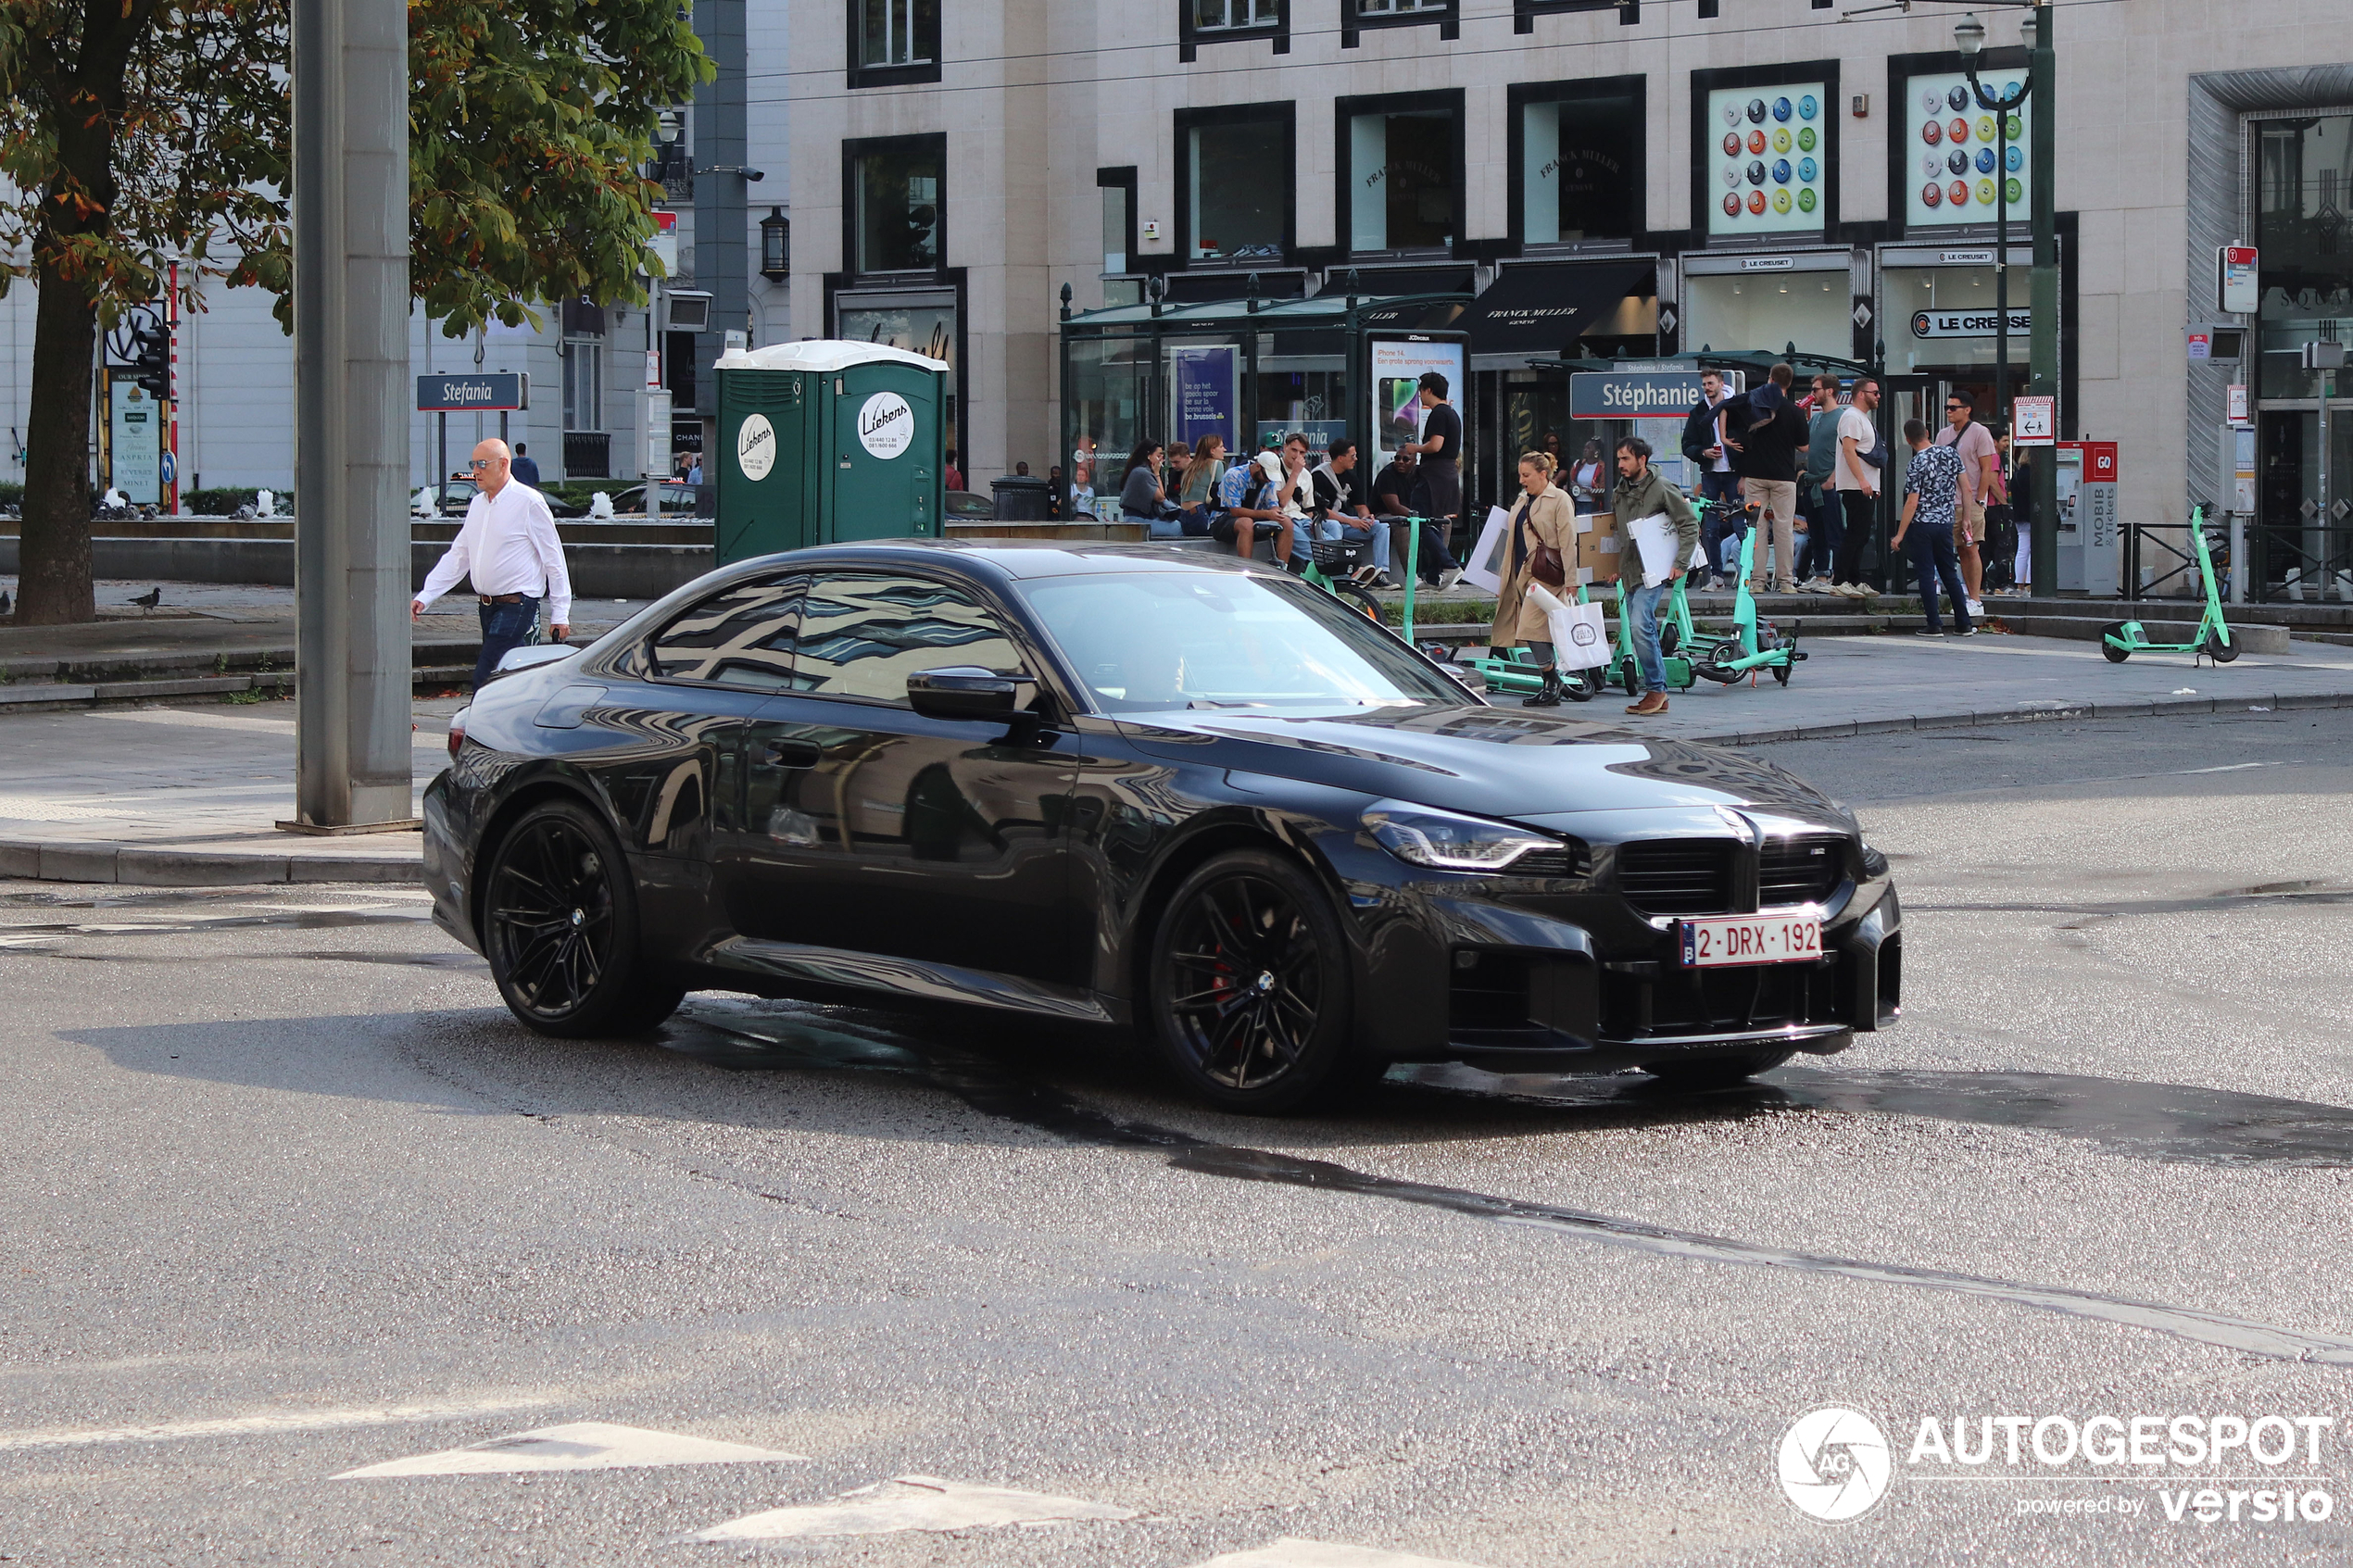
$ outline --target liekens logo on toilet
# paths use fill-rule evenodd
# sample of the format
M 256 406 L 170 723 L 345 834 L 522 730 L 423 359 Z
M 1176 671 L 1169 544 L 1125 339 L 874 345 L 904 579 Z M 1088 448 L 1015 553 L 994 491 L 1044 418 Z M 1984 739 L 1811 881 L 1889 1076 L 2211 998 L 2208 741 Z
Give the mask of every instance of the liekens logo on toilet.
M 913 440 L 913 412 L 908 402 L 897 393 L 879 392 L 867 398 L 859 414 L 859 436 L 862 446 L 873 456 L 885 460 L 894 458 L 907 451 Z
M 777 445 L 773 426 L 763 415 L 753 414 L 747 417 L 739 428 L 736 447 L 739 470 L 748 480 L 756 482 L 764 478 L 773 469 L 776 456 Z

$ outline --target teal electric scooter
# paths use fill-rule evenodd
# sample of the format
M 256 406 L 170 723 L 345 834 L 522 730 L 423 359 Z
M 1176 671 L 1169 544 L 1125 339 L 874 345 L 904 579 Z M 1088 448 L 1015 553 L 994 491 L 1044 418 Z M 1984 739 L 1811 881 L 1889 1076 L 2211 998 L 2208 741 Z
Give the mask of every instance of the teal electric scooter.
M 1795 663 L 1809 657 L 1798 646 L 1794 632 L 1785 635 L 1768 622 L 1760 622 L 1749 583 L 1758 530 L 1752 526 L 1743 537 L 1734 613 L 1735 636 L 1717 642 L 1694 666 L 1696 674 L 1726 685 L 1768 670 L 1782 686 L 1789 684 Z
M 1533 696 L 1542 689 L 1542 671 L 1528 647 L 1516 646 L 1459 660 L 1460 666 L 1484 679 L 1489 695 Z M 1562 667 L 1557 670 L 1563 696 L 1574 702 L 1588 702 L 1604 688 L 1605 667 L 1579 670 Z M 1579 604 L 1591 602 L 1587 588 L 1579 585 L 1574 602 Z M 1555 646 L 1555 661 L 1564 661 L 1568 650 Z
M 1691 573 L 1675 578 L 1662 598 L 1658 627 L 1660 650 L 1668 690 L 1687 690 L 1695 684 L 1696 673 L 1691 652 L 1698 641 L 1688 605 L 1687 587 Z M 1617 633 L 1616 655 L 1608 677 L 1633 696 L 1642 689 L 1640 664 L 1633 644 L 1628 586 L 1622 574 L 1617 581 Z
M 2206 607 L 2196 633 L 2187 643 L 2157 643 L 2149 640 L 2140 621 L 2113 622 L 2102 628 L 2102 650 L 2109 662 L 2123 663 L 2134 651 L 2191 652 L 2195 665 L 2199 655 L 2212 659 L 2218 665 L 2233 661 L 2241 651 L 2233 639 L 2223 613 L 2220 590 L 2206 535 L 2206 508 L 2202 505 L 2194 508 L 2191 528 L 2196 562 L 2205 592 Z

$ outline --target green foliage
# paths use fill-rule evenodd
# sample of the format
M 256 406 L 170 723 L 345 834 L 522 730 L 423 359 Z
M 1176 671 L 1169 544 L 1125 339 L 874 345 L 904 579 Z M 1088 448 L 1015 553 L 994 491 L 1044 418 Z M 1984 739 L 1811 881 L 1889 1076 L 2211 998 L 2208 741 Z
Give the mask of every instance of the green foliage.
M 159 295 L 166 263 L 182 259 L 183 307 L 199 309 L 201 277 L 271 289 L 289 327 L 291 132 L 287 0 L 128 0 L 98 6 L 82 0 L 6 0 L 0 4 L 0 289 L 44 268 L 82 286 L 104 325 Z M 411 292 L 454 338 L 494 319 L 520 325 L 532 305 L 575 297 L 636 302 L 659 187 L 640 179 L 661 107 L 684 101 L 714 72 L 674 0 L 410 0 Z
M 231 486 L 182 491 L 182 509 L 189 515 L 226 517 L 233 516 L 241 506 L 258 503 L 258 488 Z
M 14 512 L 20 507 L 23 496 L 23 487 L 21 483 L 7 482 L 0 483 L 0 510 Z

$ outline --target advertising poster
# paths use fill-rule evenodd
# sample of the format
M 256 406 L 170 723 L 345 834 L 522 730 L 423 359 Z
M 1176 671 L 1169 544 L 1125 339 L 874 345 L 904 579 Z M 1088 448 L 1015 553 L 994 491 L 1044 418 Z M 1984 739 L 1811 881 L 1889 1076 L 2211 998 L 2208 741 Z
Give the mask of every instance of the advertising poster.
M 2031 154 L 2023 107 L 2007 114 L 2006 154 L 1999 146 L 1995 116 L 1974 99 L 1967 77 L 1959 72 L 1910 77 L 1906 94 L 1906 225 L 1913 228 L 1995 223 L 1999 195 L 2005 187 L 2013 220 L 2024 221 L 2029 214 Z M 1987 93 L 2006 97 L 2019 89 L 2023 71 L 1980 72 Z
M 161 503 L 161 407 L 128 378 L 112 382 L 110 446 L 112 483 L 132 504 L 154 505 Z
M 1418 382 L 1422 374 L 1435 370 L 1448 380 L 1448 401 L 1459 410 L 1466 404 L 1466 345 L 1458 341 L 1375 338 L 1369 342 L 1371 406 L 1369 411 L 1374 447 L 1381 454 L 1393 453 L 1400 445 L 1418 440 L 1426 411 L 1418 404 Z
M 1826 225 L 1825 196 L 1829 174 L 1826 85 L 1818 82 L 1761 88 L 1720 89 L 1709 94 L 1705 134 L 1713 139 L 1702 162 L 1709 173 L 1710 234 L 1726 236 L 1819 232 Z
M 1211 433 L 1221 437 L 1229 453 L 1239 445 L 1236 416 L 1239 406 L 1239 354 L 1233 345 L 1190 345 L 1173 347 L 1170 351 L 1175 383 L 1176 438 L 1193 445 Z

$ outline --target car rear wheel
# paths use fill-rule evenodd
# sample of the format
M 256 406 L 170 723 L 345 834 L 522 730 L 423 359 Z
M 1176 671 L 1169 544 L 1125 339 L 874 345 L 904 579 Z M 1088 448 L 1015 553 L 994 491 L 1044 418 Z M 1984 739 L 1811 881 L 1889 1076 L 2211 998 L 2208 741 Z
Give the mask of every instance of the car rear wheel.
M 650 971 L 639 943 L 634 885 L 622 852 L 602 822 L 581 805 L 553 800 L 532 809 L 498 844 L 487 880 L 484 914 L 484 951 L 503 997 L 517 1019 L 541 1034 L 575 1039 L 643 1033 L 671 1015 L 685 992 Z
M 1785 1063 L 1793 1053 L 1790 1051 L 1769 1051 L 1745 1055 L 1688 1060 L 1667 1060 L 1642 1064 L 1642 1071 L 1672 1087 L 1695 1090 L 1732 1085 Z
M 1231 1111 L 1281 1115 L 1300 1109 L 1346 1080 L 1351 1041 L 1348 967 L 1342 934 L 1327 895 L 1304 871 L 1275 854 L 1245 850 L 1218 856 L 1190 873 L 1171 899 L 1155 937 L 1151 965 L 1151 1027 L 1155 1041 L 1174 1071 L 1196 1095 Z

